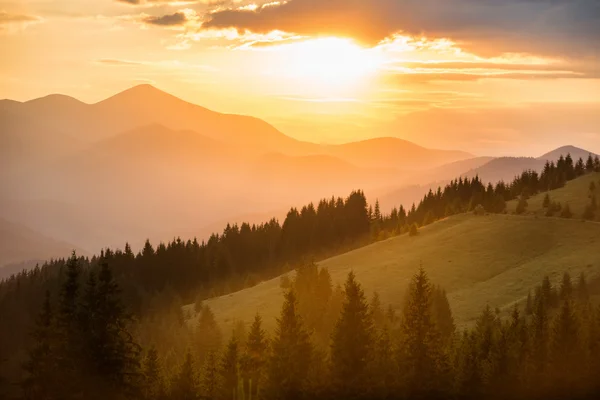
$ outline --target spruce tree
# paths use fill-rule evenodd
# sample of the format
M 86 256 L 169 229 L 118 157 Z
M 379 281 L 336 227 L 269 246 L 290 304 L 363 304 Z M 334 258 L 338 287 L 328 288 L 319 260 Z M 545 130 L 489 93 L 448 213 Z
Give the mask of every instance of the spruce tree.
M 367 367 L 372 357 L 374 338 L 373 321 L 361 285 L 356 281 L 354 273 L 350 272 L 345 284 L 345 298 L 341 313 L 336 325 L 332 336 L 331 355 L 331 367 L 332 383 L 341 397 L 365 395 L 369 384 L 368 371 Z
M 143 363 L 142 373 L 143 375 L 142 394 L 144 400 L 161 400 L 165 398 L 165 387 L 161 368 L 157 350 L 153 345 L 148 351 Z
M 188 350 L 183 363 L 171 386 L 171 396 L 173 399 L 184 400 L 195 400 L 199 398 L 198 388 L 198 384 L 193 357 L 190 351 Z
M 422 267 L 413 279 L 409 288 L 408 298 L 404 310 L 402 322 L 402 340 L 400 357 L 402 366 L 401 373 L 407 385 L 408 395 L 413 396 L 435 396 L 443 392 L 446 382 L 444 374 L 446 366 L 445 355 L 442 348 L 441 338 L 431 314 L 431 303 L 432 287 L 425 272 Z
M 201 363 L 209 352 L 215 352 L 220 349 L 222 340 L 222 335 L 214 314 L 209 306 L 205 304 L 202 308 L 200 315 L 198 324 L 196 328 L 196 348 L 198 361 Z
M 140 355 L 141 349 L 134 339 L 130 330 L 131 316 L 125 309 L 120 297 L 120 289 L 114 279 L 111 270 L 106 262 L 102 262 L 98 279 L 97 296 L 96 302 L 97 306 L 92 325 L 93 336 L 96 338 L 88 352 L 93 355 L 93 362 L 96 370 L 101 378 L 105 379 L 105 385 L 114 387 L 117 393 L 124 393 L 130 396 L 138 392 L 140 380 Z
M 543 208 L 549 208 L 551 204 L 551 200 L 549 195 L 547 192 L 544 197 L 543 204 Z
M 221 394 L 222 399 L 231 399 L 235 400 L 238 399 L 238 386 L 239 376 L 238 363 L 239 359 L 238 348 L 238 344 L 234 336 L 232 337 L 228 343 L 222 357 L 220 368 Z
M 247 393 L 246 398 L 256 398 L 260 392 L 264 383 L 264 372 L 267 359 L 268 344 L 265 332 L 262 328 L 262 320 L 259 314 L 256 314 L 255 318 L 249 332 L 245 352 L 240 361 L 241 372 L 244 382 L 245 393 Z
M 451 338 L 455 330 L 455 325 L 451 310 L 447 296 L 446 291 L 437 285 L 432 292 L 432 314 L 434 321 L 443 341 L 446 342 Z
M 559 293 L 560 299 L 563 301 L 572 299 L 573 292 L 573 288 L 570 275 L 567 271 L 563 275 Z
M 580 303 L 584 304 L 588 303 L 589 299 L 589 292 L 584 272 L 580 273 L 577 285 L 576 290 L 575 289 L 577 299 Z
M 374 348 L 373 360 L 370 366 L 371 385 L 373 389 L 372 393 L 372 397 L 384 399 L 390 398 L 396 388 L 395 382 L 398 374 L 397 367 L 394 357 L 394 349 L 390 332 L 388 327 L 384 326 L 380 331 L 376 340 Z
M 267 398 L 278 399 L 283 398 L 293 400 L 301 398 L 305 392 L 307 384 L 307 374 L 310 367 L 312 352 L 312 346 L 297 310 L 297 301 L 294 293 L 291 289 L 285 295 L 284 303 L 282 307 L 281 315 L 277 320 L 277 325 L 272 344 L 271 355 L 269 361 L 266 394 Z
M 374 292 L 371 301 L 369 305 L 369 311 L 375 328 L 382 329 L 385 324 L 385 315 L 382 306 L 380 298 L 378 292 Z
M 50 294 L 47 290 L 42 309 L 36 321 L 36 325 L 32 333 L 33 346 L 29 352 L 28 359 L 24 366 L 26 376 L 22 383 L 23 392 L 26 399 L 56 399 L 60 398 L 59 389 L 56 385 L 57 374 L 60 373 L 57 369 L 57 365 L 56 342 L 57 337 L 54 314 L 51 305 Z
M 205 358 L 202 368 L 201 377 L 201 388 L 202 398 L 206 400 L 217 400 L 221 392 L 221 384 L 218 363 L 216 353 L 213 351 L 209 351 Z
M 574 382 L 580 378 L 580 368 L 582 361 L 582 354 L 579 341 L 580 329 L 578 320 L 570 300 L 563 301 L 563 303 L 559 312 L 554 321 L 552 334 L 551 349 L 551 353 L 552 369 L 555 375 L 554 379 L 559 381 L 553 382 L 560 388 L 568 390 L 577 387 Z M 565 392 L 566 395 L 571 392 Z

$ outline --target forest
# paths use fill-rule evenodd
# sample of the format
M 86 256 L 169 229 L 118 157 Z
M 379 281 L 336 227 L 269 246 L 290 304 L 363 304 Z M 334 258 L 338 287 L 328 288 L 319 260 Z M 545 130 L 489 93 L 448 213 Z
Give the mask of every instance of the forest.
M 419 204 L 382 213 L 378 203 L 369 206 L 363 191 L 353 191 L 347 198 L 327 199 L 289 211 L 282 225 L 275 219 L 260 225 L 228 225 L 221 234 L 214 234 L 206 241 L 176 239 L 154 246 L 149 242 L 135 255 L 127 243 L 123 250 L 104 249 L 97 257 L 53 260 L 0 282 L 0 316 L 11 325 L 0 328 L 0 394 L 9 398 L 53 399 L 76 398 L 322 398 L 507 397 L 545 397 L 563 394 L 587 396 L 597 390 L 591 374 L 599 372 L 597 361 L 600 315 L 589 303 L 583 275 L 575 286 L 566 277 L 558 292 L 544 281 L 521 313 L 516 308 L 510 321 L 502 321 L 494 310 L 485 309 L 474 328 L 456 333 L 443 289 L 429 282 L 424 271 L 415 277 L 403 310 L 385 309 L 375 294 L 369 303 L 354 276 L 350 275 L 344 287 L 333 287 L 326 270 L 319 270 L 313 262 L 396 234 L 418 234 L 419 228 L 451 215 L 472 211 L 506 213 L 506 201 L 518 199 L 517 213 L 526 211 L 528 196 L 563 186 L 568 181 L 591 171 L 600 171 L 600 159 L 575 160 L 568 155 L 546 165 L 541 173 L 526 171 L 509 183 L 485 184 L 477 178 L 459 178 L 425 195 Z M 295 269 L 296 279 L 285 286 L 285 303 L 273 336 L 263 331 L 259 314 L 248 329 L 241 321 L 232 334 L 220 332 L 212 312 L 201 300 L 235 291 Z M 194 302 L 201 318 L 197 326 L 191 326 L 181 306 Z M 558 216 L 570 218 L 567 205 L 547 207 Z M 590 199 L 590 213 L 595 213 L 595 199 Z

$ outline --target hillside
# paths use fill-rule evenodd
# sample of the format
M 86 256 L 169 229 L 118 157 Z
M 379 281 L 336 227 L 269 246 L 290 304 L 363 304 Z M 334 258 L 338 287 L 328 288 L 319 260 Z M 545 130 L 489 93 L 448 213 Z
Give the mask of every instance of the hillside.
M 581 219 L 586 206 L 591 203 L 589 186 L 593 181 L 596 187 L 594 193 L 598 201 L 600 198 L 600 173 L 590 173 L 569 182 L 568 181 L 564 187 L 548 192 L 551 202 L 558 202 L 563 206 L 568 203 L 573 215 L 573 219 Z M 544 192 L 531 197 L 527 200 L 528 206 L 526 210 L 526 214 L 533 214 L 539 216 L 543 216 L 547 210 L 543 208 L 543 203 L 546 193 Z M 517 199 L 507 203 L 507 211 L 514 212 L 517 205 Z M 600 220 L 600 216 L 596 215 L 596 220 Z
M 21 225 L 13 223 L 0 217 L 0 270 L 6 265 L 13 263 L 25 261 L 34 259 L 39 260 L 62 257 L 68 257 L 72 250 L 77 250 L 76 246 L 50 238 Z M 85 254 L 85 252 L 80 253 Z
M 319 262 L 320 266 L 329 268 L 334 283 L 342 283 L 349 271 L 354 271 L 370 297 L 374 290 L 379 291 L 383 303 L 391 304 L 398 310 L 403 300 L 404 292 L 409 280 L 422 263 L 433 282 L 446 288 L 457 325 L 464 325 L 475 319 L 487 302 L 493 307 L 506 308 L 526 297 L 529 290 L 539 283 L 545 274 L 555 281 L 568 269 L 573 277 L 583 271 L 591 279 L 600 276 L 600 254 L 597 250 L 600 240 L 600 224 L 570 220 L 508 215 L 475 216 L 471 214 L 464 214 L 443 220 L 423 228 L 417 237 L 398 236 Z M 205 301 L 213 310 L 226 331 L 234 320 L 249 321 L 258 310 L 271 327 L 282 300 L 282 291 L 277 278 L 239 292 Z
M 408 141 L 392 137 L 382 137 L 380 138 L 372 139 L 339 145 L 326 146 L 326 151 L 335 156 L 364 167 L 375 168 L 387 168 L 391 167 L 406 170 L 419 170 L 433 168 L 449 163 L 473 158 L 474 156 L 466 152 L 449 150 L 428 149 Z

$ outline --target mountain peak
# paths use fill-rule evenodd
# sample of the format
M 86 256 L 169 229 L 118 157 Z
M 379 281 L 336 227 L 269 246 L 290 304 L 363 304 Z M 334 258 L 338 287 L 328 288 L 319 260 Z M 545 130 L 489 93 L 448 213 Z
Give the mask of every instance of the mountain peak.
M 592 152 L 572 145 L 565 145 L 549 152 L 539 157 L 539 159 L 546 160 L 554 160 L 558 159 L 561 155 L 565 156 L 569 153 L 573 159 L 583 158 L 584 160 L 589 154 L 596 155 Z

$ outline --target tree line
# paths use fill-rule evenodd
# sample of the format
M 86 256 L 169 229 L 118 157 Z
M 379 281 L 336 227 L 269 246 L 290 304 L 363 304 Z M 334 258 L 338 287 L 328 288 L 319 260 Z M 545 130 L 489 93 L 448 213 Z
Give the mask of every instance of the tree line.
M 35 345 L 29 349 L 22 386 L 24 399 L 207 399 L 390 399 L 439 398 L 471 399 L 482 398 L 595 398 L 600 392 L 600 385 L 595 378 L 600 372 L 600 308 L 592 305 L 585 275 L 581 275 L 575 285 L 567 272 L 558 287 L 554 287 L 547 276 L 527 299 L 523 313 L 516 304 L 508 318 L 500 318 L 500 311 L 485 307 L 473 325 L 460 331 L 456 330 L 447 296 L 442 288 L 433 285 L 422 267 L 411 281 L 399 313 L 390 307 L 386 311 L 376 293 L 369 302 L 355 275 L 350 271 L 343 287 L 333 288 L 327 270 L 310 264 L 299 269 L 294 279 L 285 285 L 283 305 L 272 334 L 265 332 L 261 315 L 256 314 L 247 334 L 232 334 L 227 343 L 200 354 L 197 348 L 189 347 L 179 365 L 167 371 L 162 356 L 154 347 L 143 349 L 135 340 L 132 321 L 124 308 L 109 267 L 103 260 L 100 276 L 89 275 L 83 285 L 77 258 L 71 257 L 56 303 L 47 294 L 35 326 Z M 201 323 L 196 328 L 198 336 L 206 334 Z M 325 331 L 328 336 L 326 342 L 318 337 Z

